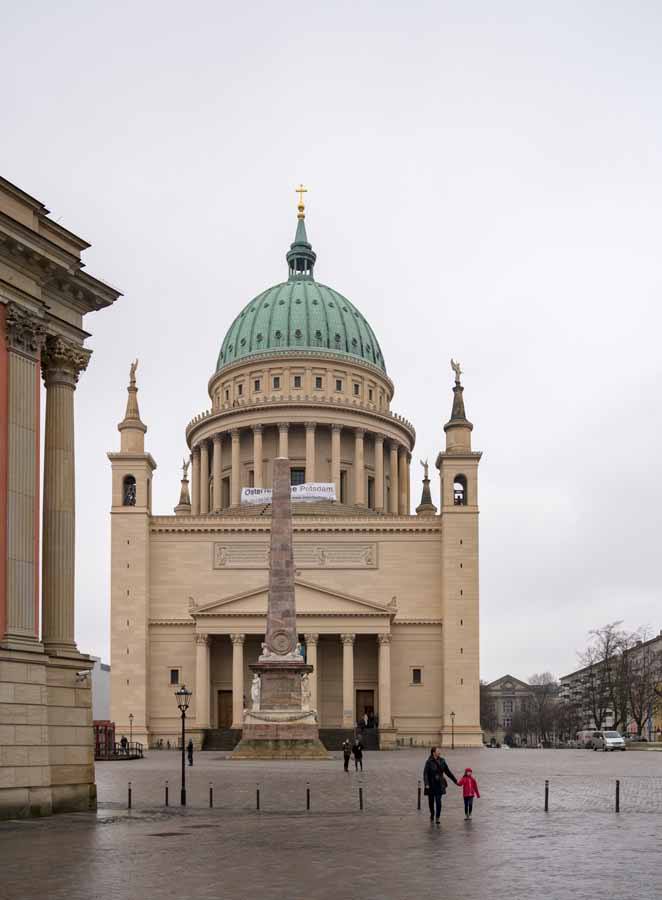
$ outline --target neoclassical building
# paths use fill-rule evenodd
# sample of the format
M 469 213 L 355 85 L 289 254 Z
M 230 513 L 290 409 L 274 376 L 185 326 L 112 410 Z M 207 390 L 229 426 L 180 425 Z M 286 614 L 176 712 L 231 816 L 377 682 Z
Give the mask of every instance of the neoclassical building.
M 145 431 L 138 408 L 135 365 L 132 370 L 119 452 L 108 453 L 112 468 L 112 716 L 119 732 L 128 732 L 131 714 L 134 739 L 150 744 L 177 740 L 179 720 L 173 691 L 183 682 L 193 690 L 190 724 L 199 743 L 219 735 L 238 739 L 250 678 L 249 665 L 257 660 L 265 629 L 270 508 L 241 504 L 241 487 L 270 487 L 273 458 L 289 458 L 292 483 L 323 482 L 335 484 L 336 500 L 293 504 L 298 628 L 307 660 L 315 667 L 310 682 L 323 736 L 352 728 L 365 712 L 377 721 L 382 748 L 406 742 L 479 745 L 478 466 L 481 454 L 471 449 L 472 424 L 466 418 L 458 367 L 444 449 L 437 456 L 442 498 L 440 514 L 431 502 L 427 469 L 420 503 L 412 514 L 410 467 L 415 438 L 414 426 L 391 408 L 394 390 L 376 334 L 354 303 L 314 278 L 315 253 L 307 237 L 301 201 L 295 238 L 287 255 L 287 280 L 260 293 L 241 310 L 227 330 L 208 387 L 211 408 L 195 415 L 184 430 L 190 453 L 190 484 L 187 462 L 174 515 L 152 515 L 151 485 L 157 463 L 145 447 Z

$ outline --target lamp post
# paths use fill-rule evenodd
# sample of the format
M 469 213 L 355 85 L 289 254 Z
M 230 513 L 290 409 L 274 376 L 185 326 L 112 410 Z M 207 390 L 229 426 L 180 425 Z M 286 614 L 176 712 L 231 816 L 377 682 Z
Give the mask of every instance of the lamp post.
M 186 712 L 189 706 L 192 692 L 183 685 L 175 694 L 178 707 L 181 713 L 182 727 L 181 771 L 181 805 L 186 806 L 185 760 L 185 726 Z
M 130 729 L 129 727 L 130 732 L 129 743 L 129 750 L 130 750 L 132 742 L 132 734 L 134 715 L 133 713 L 129 713 L 129 723 Z
M 454 749 L 454 732 L 455 712 L 451 711 L 450 715 L 451 719 L 451 749 Z

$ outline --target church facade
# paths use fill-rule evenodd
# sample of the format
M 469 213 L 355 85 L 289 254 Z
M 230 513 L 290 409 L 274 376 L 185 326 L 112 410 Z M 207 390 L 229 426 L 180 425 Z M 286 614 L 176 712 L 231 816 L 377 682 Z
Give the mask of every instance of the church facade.
M 337 500 L 293 504 L 297 623 L 305 659 L 314 667 L 309 683 L 322 734 L 350 730 L 367 715 L 383 749 L 403 744 L 480 745 L 479 696 L 478 468 L 481 454 L 473 450 L 457 364 L 451 414 L 436 464 L 441 482 L 441 510 L 431 504 L 427 466 L 420 505 L 411 513 L 410 464 L 416 435 L 412 424 L 391 409 L 394 390 L 374 331 L 350 300 L 314 279 L 315 254 L 306 233 L 303 205 L 300 201 L 295 240 L 287 254 L 288 278 L 250 301 L 230 325 L 208 386 L 211 408 L 194 416 L 184 431 L 190 452 L 173 516 L 153 515 L 151 497 L 156 462 L 145 446 L 146 426 L 139 415 L 135 364 L 132 368 L 119 451 L 108 453 L 112 469 L 111 712 L 118 733 L 127 733 L 151 747 L 178 741 L 179 715 L 173 692 L 184 682 L 193 692 L 188 724 L 199 745 L 218 733 L 239 736 L 250 685 L 250 664 L 257 662 L 266 622 L 270 507 L 241 504 L 242 487 L 270 488 L 273 459 L 289 458 L 292 483 L 332 482 Z

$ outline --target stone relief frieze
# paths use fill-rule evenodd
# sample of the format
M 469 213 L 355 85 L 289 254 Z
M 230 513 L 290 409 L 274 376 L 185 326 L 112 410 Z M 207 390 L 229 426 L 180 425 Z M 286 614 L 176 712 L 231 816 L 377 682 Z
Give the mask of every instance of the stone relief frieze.
M 294 544 L 294 566 L 299 569 L 374 569 L 378 567 L 377 550 L 377 543 L 332 543 L 314 543 Z M 259 543 L 215 543 L 213 547 L 213 569 L 268 569 L 269 545 L 265 542 Z

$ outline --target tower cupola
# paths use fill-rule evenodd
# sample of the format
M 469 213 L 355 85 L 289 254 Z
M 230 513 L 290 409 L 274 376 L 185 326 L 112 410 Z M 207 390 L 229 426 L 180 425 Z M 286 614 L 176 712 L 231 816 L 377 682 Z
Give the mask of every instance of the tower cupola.
M 301 186 L 296 189 L 299 195 L 297 228 L 294 241 L 286 255 L 289 271 L 288 281 L 313 280 L 313 272 L 316 256 L 308 239 L 305 224 L 305 208 L 302 195 L 308 190 Z

